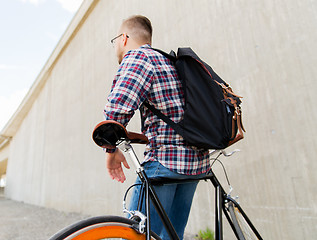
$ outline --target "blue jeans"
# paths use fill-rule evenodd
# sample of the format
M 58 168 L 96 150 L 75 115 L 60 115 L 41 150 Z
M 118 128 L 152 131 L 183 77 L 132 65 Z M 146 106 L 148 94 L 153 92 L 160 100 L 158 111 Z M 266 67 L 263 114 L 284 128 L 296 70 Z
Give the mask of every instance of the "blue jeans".
M 157 195 L 173 225 L 180 239 L 183 239 L 184 232 L 187 222 L 193 198 L 198 183 L 198 179 L 197 181 L 193 182 L 177 184 L 171 184 L 155 186 L 154 188 Z M 180 174 L 173 172 L 166 168 L 156 161 L 152 161 L 150 162 L 146 162 L 143 166 L 148 178 L 163 177 L 179 179 L 194 178 L 199 178 L 206 174 L 190 176 Z M 157 214 L 153 204 L 150 204 L 151 226 L 151 230 L 157 234 L 164 240 L 170 239 L 162 223 L 158 214 Z M 137 210 L 137 206 L 139 197 L 140 190 L 140 186 L 136 186 L 132 194 L 129 210 Z M 144 204 L 145 200 L 143 200 L 143 205 L 141 211 L 143 213 L 145 213 L 145 209 Z M 142 183 L 138 177 L 135 184 Z

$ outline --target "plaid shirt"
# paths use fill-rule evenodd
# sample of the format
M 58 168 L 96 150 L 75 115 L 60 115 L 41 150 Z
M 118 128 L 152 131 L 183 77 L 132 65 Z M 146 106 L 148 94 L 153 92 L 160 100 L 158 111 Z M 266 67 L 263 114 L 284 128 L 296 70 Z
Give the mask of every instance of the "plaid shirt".
M 137 49 L 129 51 L 124 57 L 113 82 L 111 93 L 108 97 L 108 102 L 105 107 L 104 113 L 106 120 L 115 120 L 126 126 L 134 114 L 137 109 L 140 109 L 142 116 L 145 120 L 143 126 L 143 133 L 148 137 L 149 141 L 144 153 L 145 157 L 144 162 L 151 161 L 159 161 L 162 165 L 175 172 L 188 175 L 194 175 L 204 173 L 210 169 L 209 152 L 185 145 L 183 138 L 179 135 L 170 127 L 145 107 L 140 105 L 146 100 L 176 123 L 182 120 L 184 109 L 184 101 L 182 87 L 175 68 L 169 60 L 159 53 L 149 48 L 149 45 L 145 45 Z

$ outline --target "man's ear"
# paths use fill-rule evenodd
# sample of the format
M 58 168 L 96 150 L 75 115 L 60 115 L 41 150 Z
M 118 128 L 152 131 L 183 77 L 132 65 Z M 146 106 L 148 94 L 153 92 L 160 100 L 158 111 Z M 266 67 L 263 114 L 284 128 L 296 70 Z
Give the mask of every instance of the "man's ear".
M 127 34 L 123 34 L 122 38 L 123 40 L 123 46 L 126 46 L 128 39 L 129 38 Z

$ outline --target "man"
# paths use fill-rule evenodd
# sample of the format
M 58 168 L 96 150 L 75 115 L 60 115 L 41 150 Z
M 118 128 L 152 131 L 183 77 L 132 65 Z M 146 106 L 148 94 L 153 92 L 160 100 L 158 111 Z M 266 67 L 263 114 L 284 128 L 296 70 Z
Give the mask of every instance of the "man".
M 190 177 L 200 177 L 210 169 L 208 151 L 202 150 L 186 145 L 182 137 L 145 107 L 141 104 L 146 100 L 160 110 L 175 122 L 179 122 L 183 118 L 184 108 L 184 99 L 182 87 L 175 68 L 167 58 L 150 48 L 152 36 L 152 28 L 151 23 L 146 17 L 137 15 L 124 20 L 116 37 L 112 41 L 120 66 L 114 81 L 104 112 L 106 120 L 115 120 L 126 126 L 136 110 L 140 109 L 143 119 L 143 133 L 149 138 L 149 143 L 146 147 L 143 165 L 148 177 L 166 177 L 180 179 Z M 154 187 L 180 238 L 182 240 L 197 182 L 182 184 L 177 184 Z M 106 149 L 106 167 L 111 178 L 121 182 L 126 181 L 122 166 L 130 168 L 121 150 Z M 169 239 L 155 211 L 151 208 L 151 229 L 163 239 Z M 137 189 L 132 196 L 130 209 L 136 209 L 139 191 Z

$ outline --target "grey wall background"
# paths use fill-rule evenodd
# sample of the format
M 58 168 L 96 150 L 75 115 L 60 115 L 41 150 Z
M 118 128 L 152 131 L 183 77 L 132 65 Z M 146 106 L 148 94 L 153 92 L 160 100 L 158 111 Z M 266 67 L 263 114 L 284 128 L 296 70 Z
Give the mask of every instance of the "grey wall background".
M 16 200 L 66 211 L 75 211 L 93 215 L 110 214 L 121 214 L 121 203 L 124 190 L 133 182 L 135 177 L 133 171 L 127 171 L 128 181 L 122 184 L 111 181 L 107 175 L 104 163 L 104 154 L 91 140 L 92 128 L 103 119 L 102 112 L 117 66 L 110 40 L 116 35 L 122 19 L 134 14 L 144 14 L 151 19 L 154 29 L 153 46 L 168 51 L 179 46 L 191 46 L 224 80 L 228 81 L 236 92 L 244 97 L 243 106 L 244 125 L 247 131 L 245 138 L 230 149 L 238 148 L 242 150 L 233 157 L 223 160 L 234 189 L 233 195 L 240 195 L 240 202 L 265 239 L 312 239 L 317 235 L 316 174 L 317 167 L 316 158 L 317 137 L 315 104 L 316 99 L 317 25 L 317 2 L 310 0 L 266 1 L 168 0 L 153 1 L 149 0 L 86 0 L 82 6 L 42 71 L 22 105 L 1 133 L 12 138 L 9 145 L 0 150 L 8 152 L 8 159 L 6 197 Z M 213 228 L 213 191 L 208 183 L 201 183 L 195 197 L 187 231 L 194 233 L 208 226 Z M 216 163 L 214 170 L 227 189 L 222 168 Z M 138 112 L 129 126 L 130 130 L 139 131 Z M 232 234 L 225 230 L 225 239 L 232 239 Z M 142 158 L 142 147 L 138 147 L 138 153 Z

